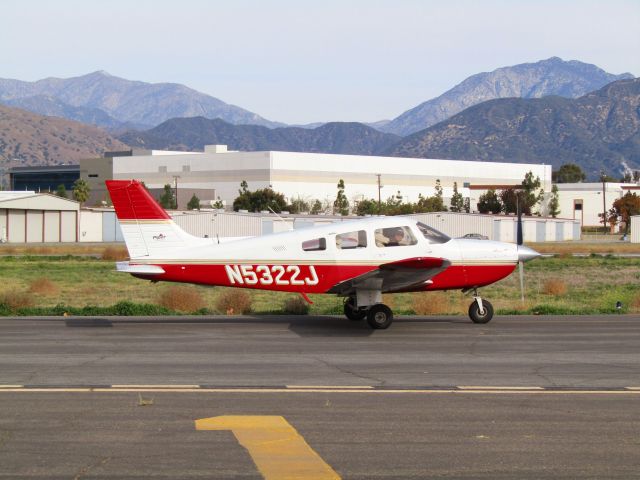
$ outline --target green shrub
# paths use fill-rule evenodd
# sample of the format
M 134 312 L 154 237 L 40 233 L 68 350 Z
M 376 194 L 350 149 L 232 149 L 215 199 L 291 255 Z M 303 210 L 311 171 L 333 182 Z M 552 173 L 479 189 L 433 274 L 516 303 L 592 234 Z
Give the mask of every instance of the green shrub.
M 252 298 L 246 291 L 238 289 L 226 289 L 221 292 L 216 300 L 216 308 L 220 313 L 229 315 L 240 314 L 246 314 L 251 312 Z
M 283 313 L 293 315 L 307 315 L 310 310 L 310 305 L 302 298 L 298 296 L 293 297 L 289 297 L 285 302 L 283 308 Z

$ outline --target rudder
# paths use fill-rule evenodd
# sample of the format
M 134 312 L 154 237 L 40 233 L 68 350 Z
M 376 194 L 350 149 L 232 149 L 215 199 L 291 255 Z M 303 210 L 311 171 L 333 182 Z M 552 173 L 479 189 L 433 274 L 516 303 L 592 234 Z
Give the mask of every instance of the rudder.
M 152 258 L 165 258 L 170 256 L 173 249 L 198 246 L 212 244 L 211 240 L 192 236 L 176 225 L 167 213 L 156 201 L 141 183 L 135 180 L 107 180 L 105 184 L 110 194 L 122 231 L 129 254 L 132 259 L 141 257 Z

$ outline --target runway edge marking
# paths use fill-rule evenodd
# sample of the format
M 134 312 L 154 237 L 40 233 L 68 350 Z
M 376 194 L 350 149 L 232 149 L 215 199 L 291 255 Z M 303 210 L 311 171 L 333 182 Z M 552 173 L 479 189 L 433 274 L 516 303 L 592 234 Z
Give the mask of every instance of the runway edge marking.
M 455 386 L 308 386 L 225 386 L 203 385 L 130 385 L 126 384 L 104 385 L 19 385 L 7 384 L 0 386 L 0 393 L 19 392 L 49 392 L 53 393 L 72 392 L 96 392 L 100 393 L 113 392 L 147 392 L 170 393 L 355 393 L 381 394 L 386 393 L 434 393 L 484 394 L 640 394 L 640 387 L 636 386 L 619 387 L 571 386 Z

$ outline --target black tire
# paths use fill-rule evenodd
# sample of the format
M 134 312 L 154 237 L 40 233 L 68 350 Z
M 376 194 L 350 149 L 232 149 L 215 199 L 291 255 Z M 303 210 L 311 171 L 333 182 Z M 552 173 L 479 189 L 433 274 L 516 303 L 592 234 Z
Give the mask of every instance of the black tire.
M 367 315 L 367 321 L 370 327 L 374 329 L 385 329 L 389 327 L 393 321 L 393 314 L 390 308 L 383 304 L 376 304 L 369 308 Z
M 481 313 L 477 302 L 474 300 L 471 304 L 469 308 L 469 316 L 474 323 L 479 324 L 485 324 L 489 322 L 492 318 L 494 313 L 493 307 L 489 301 L 483 299 L 482 302 L 484 312 Z
M 367 308 L 362 308 L 358 309 L 355 305 L 355 299 L 351 296 L 344 304 L 344 313 L 346 317 L 350 320 L 355 321 L 359 321 L 364 319 L 367 315 Z

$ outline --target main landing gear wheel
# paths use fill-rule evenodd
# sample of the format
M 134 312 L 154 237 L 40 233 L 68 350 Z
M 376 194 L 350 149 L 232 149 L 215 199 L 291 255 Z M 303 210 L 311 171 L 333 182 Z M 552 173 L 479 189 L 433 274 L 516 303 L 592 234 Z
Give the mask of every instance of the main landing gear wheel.
M 367 308 L 360 308 L 356 307 L 356 301 L 354 297 L 349 297 L 344 304 L 344 313 L 346 317 L 350 320 L 355 321 L 359 321 L 364 319 L 367 315 Z
M 486 324 L 492 319 L 494 311 L 491 303 L 486 300 L 482 300 L 483 311 L 481 311 L 477 301 L 475 299 L 471 304 L 469 308 L 469 316 L 474 323 L 481 324 Z
M 393 320 L 393 314 L 390 308 L 383 304 L 377 304 L 370 307 L 367 313 L 367 321 L 371 328 L 376 329 L 384 329 L 388 328 L 391 324 Z

